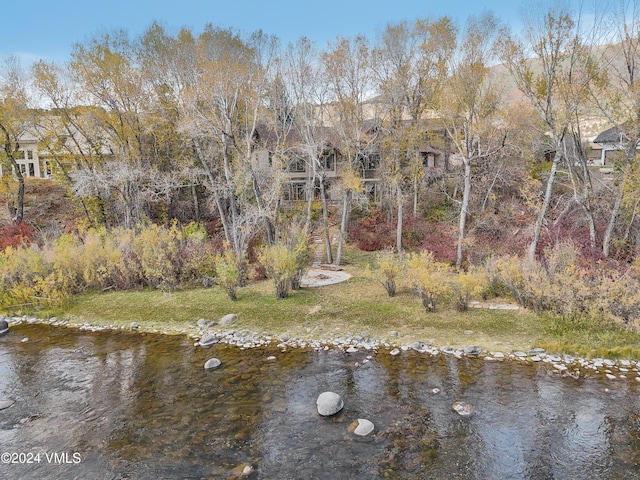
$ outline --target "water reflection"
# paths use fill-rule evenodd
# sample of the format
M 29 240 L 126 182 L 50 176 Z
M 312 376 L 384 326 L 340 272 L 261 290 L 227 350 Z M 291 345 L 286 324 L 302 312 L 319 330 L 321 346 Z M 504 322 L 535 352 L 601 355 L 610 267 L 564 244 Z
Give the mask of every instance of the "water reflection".
M 386 478 L 409 479 L 593 479 L 640 478 L 640 407 L 637 382 L 622 380 L 612 383 L 600 378 L 563 378 L 542 366 L 514 362 L 496 363 L 442 356 L 431 357 L 407 351 L 397 358 L 382 352 L 367 360 L 368 352 L 351 354 L 294 350 L 281 353 L 276 347 L 247 351 L 219 344 L 206 351 L 185 338 L 110 332 L 90 333 L 21 324 L 0 340 L 0 399 L 15 399 L 15 405 L 0 412 L 0 443 L 3 452 L 81 453 L 81 463 L 49 462 L 41 456 L 41 462 L 26 465 L 0 464 L 0 478 L 107 478 L 112 479 L 231 478 L 244 463 L 256 468 L 249 479 L 381 479 Z M 318 417 L 314 406 L 318 394 L 328 389 L 340 393 L 346 404 L 342 412 L 331 418 Z M 367 418 L 377 426 L 373 435 L 362 438 L 349 433 L 346 427 L 357 418 Z M 472 403 L 475 413 L 469 418 L 459 417 L 450 407 L 455 400 Z M 223 361 L 220 370 L 205 371 L 202 364 L 213 355 Z M 25 335 L 32 341 L 20 342 Z

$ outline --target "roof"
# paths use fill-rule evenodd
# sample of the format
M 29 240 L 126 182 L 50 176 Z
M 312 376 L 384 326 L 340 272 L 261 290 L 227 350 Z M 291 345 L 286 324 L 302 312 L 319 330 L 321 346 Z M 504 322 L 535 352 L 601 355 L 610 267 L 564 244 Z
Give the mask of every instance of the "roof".
M 619 127 L 615 126 L 600 133 L 593 141 L 593 143 L 620 143 L 624 137 L 624 133 L 620 129 Z

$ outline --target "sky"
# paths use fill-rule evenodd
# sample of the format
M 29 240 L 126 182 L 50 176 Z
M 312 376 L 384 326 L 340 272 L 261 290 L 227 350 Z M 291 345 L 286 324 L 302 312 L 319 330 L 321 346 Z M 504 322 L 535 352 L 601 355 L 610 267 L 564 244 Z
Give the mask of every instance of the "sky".
M 74 44 L 87 42 L 98 35 L 122 28 L 134 39 L 142 33 L 156 20 L 172 33 L 183 27 L 187 27 L 198 34 L 207 23 L 224 28 L 231 28 L 245 34 L 260 30 L 278 36 L 284 44 L 295 41 L 305 35 L 322 48 L 339 35 L 346 37 L 363 34 L 372 40 L 387 24 L 419 18 L 449 16 L 461 26 L 469 15 L 478 15 L 489 9 L 506 24 L 515 25 L 519 19 L 519 1 L 507 0 L 308 0 L 99 0 L 8 0 L 2 9 L 3 25 L 0 29 L 0 57 L 15 55 L 22 59 L 23 64 L 29 64 L 39 59 L 60 62 L 68 60 Z

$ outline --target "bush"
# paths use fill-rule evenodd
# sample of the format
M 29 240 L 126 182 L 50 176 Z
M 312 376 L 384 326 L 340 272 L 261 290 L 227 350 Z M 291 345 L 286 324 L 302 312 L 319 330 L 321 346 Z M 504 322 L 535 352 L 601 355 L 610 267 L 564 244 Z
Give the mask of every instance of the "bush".
M 227 249 L 224 254 L 217 254 L 214 260 L 216 275 L 216 281 L 227 294 L 231 300 L 237 300 L 237 288 L 240 280 L 241 270 L 239 263 L 231 249 Z
M 445 223 L 430 223 L 423 219 L 406 213 L 403 217 L 403 225 L 402 238 L 403 248 L 410 250 L 427 249 L 434 252 L 437 259 L 455 261 L 455 245 L 456 237 L 451 226 Z M 354 223 L 350 227 L 349 235 L 360 249 L 366 251 L 377 251 L 396 247 L 397 216 L 388 217 L 379 209 L 375 209 L 370 212 L 370 215 Z M 452 250 L 452 241 L 454 246 Z
M 482 268 L 475 267 L 467 270 L 460 270 L 454 278 L 452 288 L 457 293 L 456 308 L 461 312 L 467 310 L 472 296 L 479 297 L 485 292 L 488 285 L 488 281 L 486 271 Z
M 22 245 L 29 245 L 33 240 L 34 232 L 31 226 L 23 222 L 18 224 L 12 223 L 0 227 L 0 253 L 10 246 L 15 247 Z
M 492 259 L 486 264 L 490 281 L 502 283 L 520 304 L 538 311 L 551 311 L 570 319 L 593 318 L 602 321 L 616 321 L 632 327 L 632 321 L 640 317 L 640 288 L 638 282 L 638 272 L 632 268 L 625 272 L 620 272 L 614 269 L 596 268 L 588 269 L 581 264 L 582 259 L 578 247 L 565 243 L 546 250 L 542 260 L 531 263 L 513 256 Z
M 373 272 L 368 266 L 365 275 L 376 280 L 382 284 L 386 291 L 389 297 L 394 297 L 396 293 L 398 277 L 402 274 L 405 269 L 404 263 L 396 253 L 391 249 L 386 249 L 385 251 L 381 252 L 376 255 L 376 265 Z
M 182 233 L 175 223 L 173 226 L 167 229 L 157 225 L 151 225 L 140 230 L 135 237 L 132 245 L 133 251 L 139 260 L 147 283 L 152 288 L 159 287 L 169 289 L 175 288 L 178 283 L 179 275 L 181 267 L 180 262 L 180 253 Z
M 437 304 L 443 297 L 452 291 L 449 281 L 450 273 L 450 269 L 449 265 L 444 263 L 435 261 L 433 252 L 422 252 L 408 255 L 406 264 L 408 277 L 416 293 L 420 296 L 423 306 L 427 312 L 435 312 Z

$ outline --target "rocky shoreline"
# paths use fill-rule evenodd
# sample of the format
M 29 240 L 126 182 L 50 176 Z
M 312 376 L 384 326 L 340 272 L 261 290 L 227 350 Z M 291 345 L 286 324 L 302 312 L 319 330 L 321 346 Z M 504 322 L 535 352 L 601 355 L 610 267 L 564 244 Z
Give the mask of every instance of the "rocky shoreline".
M 346 354 L 369 353 L 361 362 L 365 363 L 372 359 L 374 354 L 385 354 L 396 356 L 409 351 L 432 356 L 444 355 L 461 359 L 465 357 L 476 358 L 489 362 L 513 361 L 530 364 L 540 364 L 545 366 L 548 373 L 573 378 L 600 376 L 611 381 L 633 379 L 640 383 L 640 361 L 622 359 L 588 358 L 574 357 L 570 355 L 550 354 L 541 348 L 533 348 L 528 351 L 518 351 L 506 352 L 485 350 L 475 345 L 469 345 L 462 348 L 454 348 L 450 346 L 435 346 L 433 341 L 415 341 L 408 344 L 400 344 L 391 340 L 382 340 L 371 337 L 366 332 L 356 335 L 347 333 L 335 335 L 331 338 L 311 339 L 293 338 L 288 335 L 263 335 L 245 330 L 217 327 L 229 327 L 236 319 L 236 315 L 230 314 L 221 318 L 219 322 L 208 323 L 198 320 L 192 327 L 175 330 L 144 329 L 135 321 L 128 326 L 79 324 L 56 318 L 42 319 L 34 317 L 0 317 L 0 321 L 6 321 L 10 327 L 22 324 L 45 324 L 57 327 L 75 328 L 81 331 L 135 331 L 158 334 L 183 334 L 194 340 L 194 347 L 206 348 L 217 343 L 235 346 L 241 349 L 261 348 L 274 345 L 283 352 L 296 348 L 320 351 L 337 350 Z M 396 337 L 398 333 L 393 331 L 389 332 L 391 338 Z M 26 338 L 22 341 L 30 341 Z

